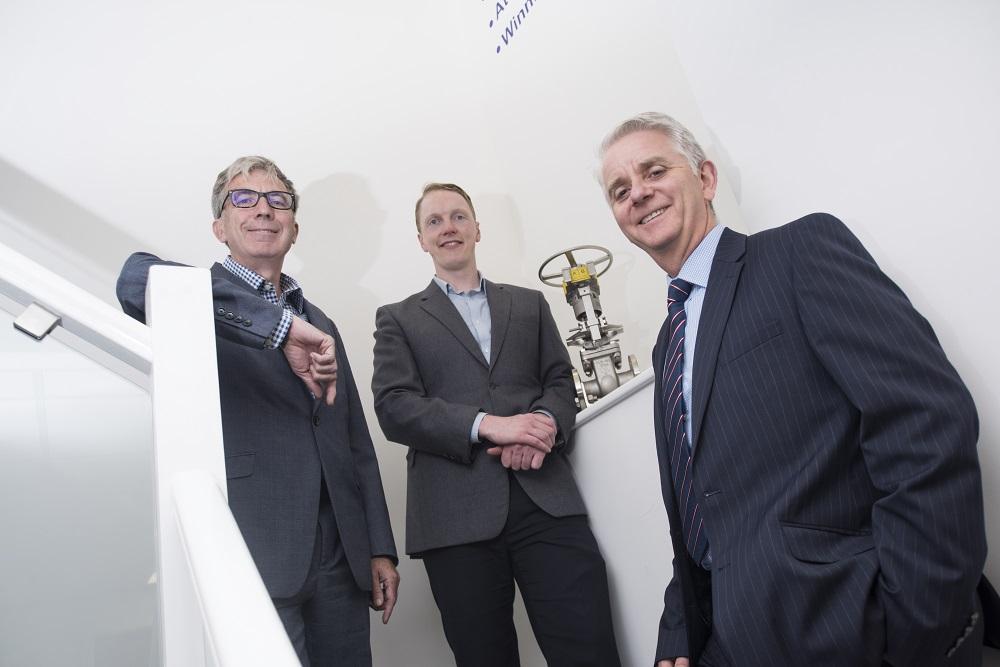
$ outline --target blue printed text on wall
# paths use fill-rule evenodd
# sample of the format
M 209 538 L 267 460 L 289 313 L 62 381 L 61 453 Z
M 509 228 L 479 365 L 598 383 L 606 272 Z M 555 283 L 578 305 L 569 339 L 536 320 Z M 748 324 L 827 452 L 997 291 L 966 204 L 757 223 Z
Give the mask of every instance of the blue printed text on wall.
M 535 4 L 535 0 L 495 0 L 491 2 L 487 0 L 482 0 L 490 9 L 489 29 L 496 29 L 499 40 L 496 47 L 496 53 L 500 54 L 503 48 L 510 46 L 514 36 L 521 27 Z

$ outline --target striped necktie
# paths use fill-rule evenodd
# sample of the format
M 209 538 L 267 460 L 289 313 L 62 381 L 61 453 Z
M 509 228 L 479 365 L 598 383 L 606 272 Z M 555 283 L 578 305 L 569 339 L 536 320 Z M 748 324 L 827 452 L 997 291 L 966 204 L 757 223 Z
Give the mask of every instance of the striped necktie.
M 687 412 L 683 394 L 684 349 L 686 321 L 684 303 L 690 294 L 692 287 L 691 283 L 678 278 L 671 281 L 668 291 L 669 342 L 664 360 L 662 383 L 664 430 L 671 469 L 674 490 L 682 523 L 682 532 L 688 552 L 698 565 L 707 566 L 711 563 L 703 514 L 694 492 L 691 466 L 692 454 L 686 428 Z

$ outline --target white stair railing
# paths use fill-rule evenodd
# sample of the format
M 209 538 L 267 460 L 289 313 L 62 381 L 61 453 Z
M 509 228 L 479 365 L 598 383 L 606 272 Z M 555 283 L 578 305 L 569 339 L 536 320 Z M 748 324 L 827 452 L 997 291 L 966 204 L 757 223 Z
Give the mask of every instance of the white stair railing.
M 180 534 L 197 592 L 212 652 L 220 665 L 295 666 L 299 663 L 224 497 L 215 481 L 204 471 L 196 470 L 175 475 L 172 488 Z
M 146 302 L 148 327 L 0 243 L 0 308 L 16 317 L 14 326 L 37 338 L 44 338 L 55 322 L 54 336 L 121 376 L 148 389 L 152 400 L 155 476 L 157 579 L 159 596 L 161 664 L 167 667 L 196 667 L 216 664 L 226 667 L 299 665 L 297 659 L 227 504 L 210 274 L 204 269 L 158 266 L 150 271 Z

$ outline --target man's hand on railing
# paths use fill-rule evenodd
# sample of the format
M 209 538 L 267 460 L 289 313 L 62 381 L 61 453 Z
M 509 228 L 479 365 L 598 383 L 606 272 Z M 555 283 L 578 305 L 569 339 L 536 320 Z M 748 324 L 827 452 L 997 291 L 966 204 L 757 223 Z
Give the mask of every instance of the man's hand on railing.
M 386 557 L 375 557 L 371 559 L 372 591 L 370 605 L 372 609 L 382 611 L 382 624 L 387 624 L 391 615 L 397 599 L 397 592 L 400 581 L 400 577 L 392 560 Z
M 292 370 L 315 396 L 323 398 L 327 405 L 333 405 L 336 394 L 337 364 L 335 354 L 335 345 L 333 337 L 298 317 L 292 317 L 292 323 L 282 348 Z

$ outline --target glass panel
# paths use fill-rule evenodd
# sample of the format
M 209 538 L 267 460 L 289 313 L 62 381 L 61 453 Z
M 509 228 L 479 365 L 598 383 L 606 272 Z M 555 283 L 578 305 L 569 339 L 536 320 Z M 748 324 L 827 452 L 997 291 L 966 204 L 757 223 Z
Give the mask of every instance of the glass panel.
M 157 621 L 153 510 L 152 416 L 147 392 L 49 336 L 39 343 L 13 328 L 13 316 L 0 309 L 0 540 L 0 665 L 120 666 L 139 667 L 159 664 L 156 635 Z

